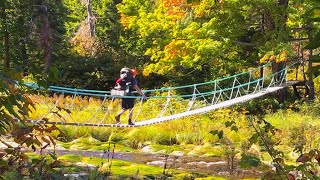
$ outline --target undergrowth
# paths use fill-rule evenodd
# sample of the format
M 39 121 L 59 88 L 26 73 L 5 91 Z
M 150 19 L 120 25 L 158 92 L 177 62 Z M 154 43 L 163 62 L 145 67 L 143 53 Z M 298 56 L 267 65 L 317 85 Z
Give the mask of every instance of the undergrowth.
M 319 121 L 320 111 L 320 106 L 317 99 L 314 103 L 307 102 L 302 100 L 284 103 L 280 103 L 271 97 L 265 99 L 253 101 L 230 108 L 221 109 L 202 115 L 198 115 L 160 124 L 145 127 L 133 128 L 82 127 L 62 126 L 58 126 L 64 134 L 53 134 L 56 138 L 64 143 L 64 147 L 68 148 L 77 146 L 67 144 L 76 144 L 75 139 L 82 143 L 81 149 L 90 149 L 101 150 L 105 149 L 104 144 L 111 143 L 115 143 L 126 152 L 131 152 L 138 151 L 147 146 L 149 147 L 149 153 L 159 152 L 169 154 L 175 151 L 186 155 L 201 156 L 212 156 L 223 157 L 231 164 L 244 158 L 250 157 L 259 159 L 254 166 L 269 162 L 275 160 L 270 155 L 265 145 L 266 143 L 279 153 L 283 153 L 280 157 L 289 164 L 297 164 L 296 160 L 301 153 L 309 152 L 313 149 L 319 149 L 320 125 Z M 250 124 L 249 117 L 256 117 L 256 127 L 261 127 L 267 142 L 262 141 Z M 242 167 L 251 167 L 251 164 L 242 163 Z M 86 140 L 90 137 L 96 140 L 94 142 Z M 156 115 L 161 109 L 154 108 Z M 232 164 L 229 168 L 238 168 Z M 175 102 L 175 106 L 179 107 L 178 102 Z M 82 113 L 73 112 L 77 115 Z M 152 104 L 156 102 L 148 102 Z

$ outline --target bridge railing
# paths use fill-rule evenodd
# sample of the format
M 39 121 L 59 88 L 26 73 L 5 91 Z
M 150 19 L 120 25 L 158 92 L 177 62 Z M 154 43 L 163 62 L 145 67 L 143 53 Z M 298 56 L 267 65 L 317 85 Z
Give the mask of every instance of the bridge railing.
M 33 100 L 37 103 L 37 109 L 30 115 L 30 119 L 37 120 L 43 120 L 53 122 L 60 124 L 72 123 L 79 124 L 89 123 L 98 124 L 113 124 L 115 121 L 114 116 L 120 109 L 121 98 L 135 98 L 136 104 L 134 118 L 137 121 L 172 115 L 220 103 L 224 101 L 234 99 L 249 94 L 258 92 L 265 88 L 279 85 L 286 82 L 286 75 L 289 69 L 296 65 L 295 62 L 277 72 L 272 72 L 272 63 L 270 62 L 262 66 L 231 76 L 226 77 L 212 81 L 175 87 L 166 87 L 158 89 L 144 90 L 148 98 L 145 102 L 140 96 L 113 96 L 110 91 L 106 91 L 82 89 L 55 86 L 51 86 L 47 89 L 54 95 L 49 96 L 43 95 L 33 96 Z M 27 83 L 27 85 L 40 89 L 36 84 Z M 178 94 L 180 90 L 189 93 Z

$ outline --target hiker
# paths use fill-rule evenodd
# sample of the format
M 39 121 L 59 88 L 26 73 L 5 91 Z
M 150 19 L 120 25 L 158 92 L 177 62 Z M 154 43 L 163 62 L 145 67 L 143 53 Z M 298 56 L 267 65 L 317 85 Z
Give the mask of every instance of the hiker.
M 137 79 L 136 81 L 135 77 L 137 73 L 136 69 L 122 68 L 120 72 L 120 77 L 116 82 L 116 88 L 125 91 L 125 96 L 130 96 L 133 94 L 132 92 L 134 88 L 145 100 L 146 98 L 146 96 L 145 95 L 138 86 L 137 83 Z M 122 103 L 121 107 L 122 107 L 121 111 L 115 116 L 116 122 L 118 124 L 120 124 L 120 116 L 127 110 L 129 110 L 128 118 L 128 124 L 130 125 L 134 125 L 134 123 L 132 121 L 133 112 L 134 102 L 135 98 L 122 98 Z

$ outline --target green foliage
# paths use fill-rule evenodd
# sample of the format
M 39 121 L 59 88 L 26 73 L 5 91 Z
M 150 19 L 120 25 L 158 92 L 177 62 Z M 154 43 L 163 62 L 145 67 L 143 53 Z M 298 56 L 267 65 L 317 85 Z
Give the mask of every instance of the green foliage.
M 82 156 L 73 154 L 68 154 L 66 155 L 61 156 L 60 155 L 59 160 L 67 160 L 67 161 L 76 163 L 77 162 L 81 162 Z
M 74 127 L 60 127 L 62 133 L 58 135 L 57 139 L 68 142 L 68 141 L 72 141 L 80 137 L 85 137 L 89 135 L 88 128 L 86 127 L 80 127 L 82 128 Z
M 84 142 L 76 148 L 89 149 L 94 145 L 102 149 L 108 148 L 101 142 L 115 142 L 124 144 L 134 148 L 141 148 L 146 144 L 155 143 L 167 146 L 195 144 L 199 146 L 220 143 L 239 149 L 240 144 L 248 146 L 255 144 L 264 145 L 262 151 L 267 150 L 268 143 L 274 164 L 286 159 L 278 148 L 285 145 L 301 153 L 311 154 L 311 148 L 316 149 L 317 138 L 313 138 L 312 133 L 318 133 L 318 123 L 313 122 L 319 115 L 319 104 L 301 105 L 297 102 L 286 111 L 280 111 L 270 117 L 281 105 L 274 99 L 268 98 L 255 102 L 249 102 L 245 108 L 235 108 L 242 115 L 225 111 L 206 116 L 199 116 L 157 126 L 126 130 L 62 127 L 60 132 L 56 126 L 20 123 L 14 122 L 16 118 L 23 120 L 31 116 L 38 116 L 40 104 L 34 104 L 24 93 L 33 91 L 16 83 L 22 81 L 22 75 L 29 75 L 25 78 L 45 87 L 51 84 L 82 88 L 107 90 L 112 88 L 122 66 L 138 67 L 146 77 L 139 75 L 145 87 L 182 84 L 211 80 L 258 65 L 258 59 L 268 60 L 285 61 L 295 58 L 290 40 L 292 36 L 305 37 L 307 32 L 290 32 L 291 28 L 314 26 L 311 33 L 312 39 L 304 49 L 315 50 L 319 48 L 319 1 L 290 0 L 288 6 L 279 3 L 286 1 L 258 0 L 206 1 L 160 1 L 126 0 L 122 1 L 102 0 L 91 0 L 89 5 L 79 0 L 46 1 L 30 0 L 7 0 L 0 2 L 0 44 L 1 62 L 8 63 L 0 66 L 0 100 L 2 107 L 0 111 L 0 136 L 9 135 L 19 144 L 18 148 L 8 146 L 1 155 L 0 165 L 1 171 L 9 170 L 5 177 L 16 176 L 10 173 L 12 168 L 23 169 L 20 165 L 28 162 L 29 158 L 19 148 L 28 147 L 34 150 L 41 150 L 55 144 L 50 134 L 67 143 L 85 136 L 94 139 L 84 138 L 79 139 Z M 27 169 L 35 178 L 45 178 L 52 169 L 52 163 L 58 163 L 54 157 L 49 161 L 45 158 L 33 162 L 33 169 Z M 243 114 L 255 114 L 266 115 L 266 118 L 260 118 L 253 122 L 258 131 L 254 133 L 247 128 L 248 124 L 242 120 Z M 287 169 L 295 168 L 312 178 L 308 170 L 314 167 L 311 160 L 316 161 L 314 157 L 304 163 Z M 89 32 L 88 15 L 87 8 L 90 4 L 93 13 L 94 37 Z M 255 165 L 259 161 L 253 157 L 243 154 L 243 167 Z M 178 113 L 187 102 L 180 98 L 171 108 Z M 221 149 L 213 150 L 210 146 L 193 152 L 219 154 Z M 162 101 L 155 100 L 146 102 L 155 107 L 154 111 L 159 111 Z M 307 73 L 319 74 L 319 66 L 313 66 Z M 71 116 L 87 117 L 90 113 L 82 112 Z M 319 54 L 315 51 L 311 61 L 318 62 Z M 45 60 L 51 59 L 49 71 L 45 71 L 46 65 Z M 133 167 L 131 173 L 135 174 L 139 168 Z M 303 118 L 293 110 L 306 114 Z M 195 178 L 195 175 L 186 175 L 186 178 Z M 43 171 L 36 171 L 39 167 L 43 167 Z M 98 176 L 94 170 L 91 176 Z M 316 88 L 320 84 L 316 78 Z M 74 143 L 68 147 L 77 147 Z
M 20 174 L 15 170 L 11 171 L 7 171 L 2 174 L 4 175 L 1 175 L 1 178 L 7 180 L 21 179 L 22 178 Z
M 138 38 L 131 38 L 131 41 L 125 44 L 128 47 L 134 47 L 140 51 L 138 53 L 148 55 L 153 60 L 149 62 L 145 62 L 144 75 L 149 75 L 155 73 L 171 77 L 172 81 L 180 84 L 185 83 L 181 78 L 187 73 L 193 82 L 199 82 L 199 79 L 204 80 L 210 80 L 238 70 L 237 66 L 240 65 L 243 67 L 247 64 L 257 63 L 257 57 L 262 57 L 269 52 L 275 52 L 274 56 L 281 61 L 289 60 L 294 54 L 289 40 L 291 35 L 288 30 L 291 26 L 287 29 L 284 24 L 288 21 L 293 22 L 303 21 L 301 14 L 295 7 L 300 6 L 307 10 L 311 3 L 302 3 L 299 1 L 290 2 L 289 6 L 272 1 L 250 1 L 249 5 L 247 1 L 241 0 L 236 1 L 226 1 L 220 4 L 219 3 L 204 1 L 189 4 L 184 2 L 179 6 L 170 1 L 164 3 L 132 1 L 124 3 L 120 3 L 117 7 L 122 14 L 121 19 L 122 25 L 126 26 L 125 31 Z M 261 24 L 261 17 L 264 17 L 265 24 Z M 289 54 L 283 55 L 285 51 Z
M 91 134 L 92 137 L 102 142 L 107 142 L 109 141 L 111 136 L 113 132 L 114 131 L 110 128 L 104 128 L 98 127 L 100 128 L 93 128 L 93 129 L 90 134 Z
M 239 163 L 241 167 L 241 168 L 245 168 L 256 167 L 261 163 L 260 159 L 257 157 L 247 155 L 243 155 L 241 158 L 240 162 Z
M 30 112 L 35 106 L 29 97 L 25 95 L 25 90 L 28 88 L 21 85 L 21 78 L 18 73 L 8 72 L 9 76 L 6 75 L 0 72 L 0 99 L 2 106 L 0 113 L 0 133 L 1 137 L 5 136 L 13 139 L 17 146 L 14 146 L 7 143 L 1 138 L 1 142 L 7 147 L 4 147 L 4 152 L 0 154 L 2 158 L 1 161 L 0 168 L 2 172 L 6 171 L 10 171 L 13 169 L 18 169 L 18 174 L 26 173 L 31 176 L 46 176 L 48 171 L 52 171 L 52 163 L 56 162 L 47 162 L 43 157 L 36 162 L 32 161 L 30 169 L 22 164 L 29 164 L 29 158 L 26 153 L 22 151 L 22 147 L 30 148 L 34 151 L 39 150 L 41 151 L 52 145 L 55 145 L 55 141 L 49 134 L 59 129 L 56 126 L 35 124 L 31 125 L 25 122 Z M 36 175 L 36 169 L 41 167 L 40 171 L 38 170 Z M 16 121 L 20 119 L 20 122 Z
M 312 134 L 318 134 L 319 124 L 317 120 L 319 114 L 317 103 L 307 103 L 297 102 L 292 106 L 280 106 L 289 108 L 286 110 L 280 110 L 274 113 L 270 113 L 275 111 L 273 105 L 267 106 L 268 102 L 278 104 L 273 101 L 268 100 L 261 106 L 272 110 L 264 110 L 263 116 L 258 116 L 252 119 L 253 124 L 258 130 L 253 133 L 252 124 L 248 130 L 248 120 L 244 114 L 250 114 L 261 113 L 257 111 L 248 112 L 245 108 L 238 107 L 234 110 L 226 109 L 213 112 L 206 116 L 199 116 L 198 122 L 186 120 L 169 122 L 162 125 L 125 129 L 113 129 L 109 139 L 119 137 L 117 148 L 123 148 L 123 145 L 135 148 L 141 148 L 146 145 L 150 146 L 150 152 L 166 153 L 167 154 L 177 151 L 190 155 L 227 157 L 230 161 L 237 162 L 237 158 L 241 153 L 240 165 L 244 168 L 262 168 L 264 161 L 271 161 L 274 166 L 283 168 L 283 171 L 279 170 L 282 174 L 272 174 L 272 177 L 283 176 L 289 170 L 298 169 L 301 173 L 315 166 L 307 163 L 305 167 L 297 161 L 299 155 L 312 150 L 308 147 L 314 149 L 318 148 L 318 138 L 313 138 Z M 89 138 L 82 138 L 72 142 L 71 149 L 91 149 L 106 150 L 108 145 Z M 205 135 L 206 133 L 213 137 L 209 142 Z M 106 131 L 106 129 L 97 129 L 94 131 Z M 219 132 L 224 135 L 219 139 L 218 136 Z M 270 157 L 266 157 L 266 152 L 270 153 Z M 317 160 L 315 158 L 311 158 L 312 162 Z M 130 152 L 135 151 L 131 149 L 126 152 Z M 211 121 L 206 121 L 209 116 Z M 294 166 L 288 166 L 288 164 L 294 164 Z M 160 143 L 164 145 L 154 145 Z M 300 113 L 305 114 L 303 117 Z M 295 152 L 293 153 L 294 148 L 296 148 Z M 185 124 L 182 127 L 181 123 Z M 254 105 L 259 106 L 259 104 Z M 98 146 L 98 148 L 93 147 Z
M 220 131 L 218 130 L 214 130 L 209 132 L 213 135 L 217 135 L 219 139 L 222 139 L 224 134 L 224 133 L 221 129 Z

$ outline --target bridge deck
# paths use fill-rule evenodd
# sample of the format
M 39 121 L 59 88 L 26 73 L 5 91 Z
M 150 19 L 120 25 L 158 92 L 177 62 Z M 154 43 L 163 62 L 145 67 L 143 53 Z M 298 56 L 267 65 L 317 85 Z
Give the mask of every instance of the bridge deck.
M 300 81 L 288 81 L 284 83 L 283 83 L 279 86 L 270 87 L 264 88 L 257 92 L 232 99 L 224 101 L 223 102 L 197 109 L 168 116 L 161 117 L 137 122 L 135 122 L 135 125 L 121 124 L 104 124 L 82 123 L 78 123 L 56 122 L 49 122 L 29 120 L 26 122 L 32 123 L 36 123 L 57 124 L 65 125 L 86 126 L 92 126 L 113 127 L 134 127 L 145 126 L 160 123 L 185 117 L 198 114 L 202 114 L 216 109 L 232 106 L 232 105 L 245 102 L 277 91 L 286 87 L 296 85 L 302 82 Z

